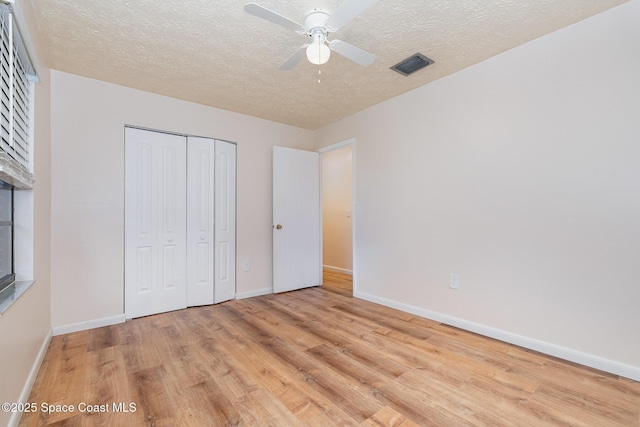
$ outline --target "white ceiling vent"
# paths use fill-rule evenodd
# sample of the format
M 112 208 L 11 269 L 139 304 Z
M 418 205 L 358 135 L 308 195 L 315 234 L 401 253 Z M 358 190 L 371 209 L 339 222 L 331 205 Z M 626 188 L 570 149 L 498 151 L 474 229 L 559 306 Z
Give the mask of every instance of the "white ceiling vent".
M 434 61 L 420 53 L 416 53 L 395 65 L 389 68 L 405 76 L 408 76 L 413 73 L 425 67 L 434 63 Z

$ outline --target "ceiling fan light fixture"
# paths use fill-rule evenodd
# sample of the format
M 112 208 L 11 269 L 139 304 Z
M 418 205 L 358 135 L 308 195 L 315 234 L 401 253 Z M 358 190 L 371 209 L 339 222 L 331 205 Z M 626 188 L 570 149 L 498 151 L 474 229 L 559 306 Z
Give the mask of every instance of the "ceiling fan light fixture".
M 337 9 L 330 13 L 320 8 L 313 8 L 305 17 L 303 25 L 255 3 L 251 2 L 244 5 L 245 12 L 283 27 L 293 30 L 298 34 L 307 36 L 311 38 L 311 44 L 305 44 L 296 50 L 279 68 L 284 71 L 292 70 L 306 55 L 308 60 L 313 64 L 320 65 L 327 62 L 332 51 L 364 67 L 371 65 L 377 59 L 374 55 L 348 43 L 337 39 L 327 40 L 329 35 L 337 31 L 343 26 L 359 15 L 378 0 L 343 0 Z
M 328 60 L 330 56 L 330 49 L 325 43 L 324 38 L 322 34 L 314 34 L 313 37 L 313 41 L 306 49 L 306 55 L 308 60 L 313 64 L 318 65 L 325 64 Z

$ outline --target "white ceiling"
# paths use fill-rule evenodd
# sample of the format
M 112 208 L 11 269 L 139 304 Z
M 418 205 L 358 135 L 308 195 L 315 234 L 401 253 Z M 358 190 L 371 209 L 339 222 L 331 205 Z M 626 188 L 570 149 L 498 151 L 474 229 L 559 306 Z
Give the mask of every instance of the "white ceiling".
M 277 67 L 307 41 L 305 36 L 245 13 L 242 6 L 250 0 L 184 0 L 176 2 L 149 0 L 32 0 L 50 68 L 313 130 L 375 104 L 462 69 L 504 51 L 622 3 L 627 0 L 424 0 L 400 1 L 380 0 L 332 36 L 374 53 L 378 59 L 373 65 L 364 68 L 334 53 L 327 64 L 321 66 L 321 80 L 318 84 L 318 67 L 304 61 L 292 71 L 280 71 Z M 259 4 L 300 23 L 311 9 L 320 7 L 330 12 L 336 9 L 342 0 L 255 0 Z M 408 77 L 389 70 L 390 66 L 419 51 L 436 63 Z

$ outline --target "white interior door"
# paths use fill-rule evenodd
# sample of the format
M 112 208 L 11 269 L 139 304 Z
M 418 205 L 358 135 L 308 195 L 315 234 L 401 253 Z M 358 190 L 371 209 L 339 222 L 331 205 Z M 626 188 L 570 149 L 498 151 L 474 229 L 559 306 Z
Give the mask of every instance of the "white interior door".
M 187 306 L 194 306 L 214 304 L 214 244 L 215 172 L 215 144 L 213 139 L 188 136 L 187 141 Z
M 236 284 L 236 145 L 225 141 L 215 140 L 215 158 L 216 162 L 215 171 L 215 287 L 214 302 L 217 303 L 235 298 Z
M 273 274 L 274 292 L 281 292 L 321 285 L 321 239 L 320 210 L 320 162 L 319 153 L 274 146 L 273 156 Z
M 186 146 L 184 137 L 164 133 L 125 128 L 125 316 L 131 318 L 179 309 L 186 307 L 186 282 L 185 278 L 186 248 Z

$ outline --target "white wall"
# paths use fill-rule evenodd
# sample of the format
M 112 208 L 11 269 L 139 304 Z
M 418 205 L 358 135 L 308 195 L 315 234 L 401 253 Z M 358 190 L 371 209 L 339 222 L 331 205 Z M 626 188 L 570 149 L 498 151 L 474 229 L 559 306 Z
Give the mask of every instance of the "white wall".
M 345 272 L 352 272 L 352 149 L 351 144 L 343 147 L 326 151 L 321 154 L 322 170 L 322 210 L 323 232 L 323 267 Z
M 358 217 L 356 266 L 360 296 L 420 313 L 640 379 L 640 158 L 640 0 L 636 0 L 541 38 L 321 129 L 316 138 L 318 147 L 354 137 L 358 140 L 357 196 L 364 215 Z M 461 290 L 448 289 L 449 273 L 460 273 Z
M 251 262 L 251 272 L 237 271 L 237 292 L 243 294 L 267 289 L 272 286 L 271 247 L 272 224 L 271 185 L 272 145 L 279 145 L 297 148 L 312 148 L 313 132 L 263 120 L 60 72 L 52 71 L 52 320 L 54 328 L 103 319 L 110 319 L 123 314 L 124 180 L 124 128 L 126 124 L 234 141 L 238 147 L 237 194 L 237 246 L 238 266 L 247 259 Z
M 34 60 L 39 60 L 38 72 L 40 79 L 40 83 L 35 84 L 34 127 L 34 164 L 35 188 L 33 192 L 34 211 L 33 216 L 33 276 L 36 282 L 0 316 L 0 402 L 19 402 L 21 397 L 27 400 L 30 387 L 30 382 L 34 380 L 51 332 L 50 313 L 50 197 L 50 79 L 49 70 L 46 66 L 31 8 L 31 3 L 26 1 L 17 1 L 16 8 L 22 16 L 22 21 L 26 26 L 35 50 L 31 52 Z M 0 425 L 17 422 L 17 417 L 12 417 L 11 413 L 0 412 Z

